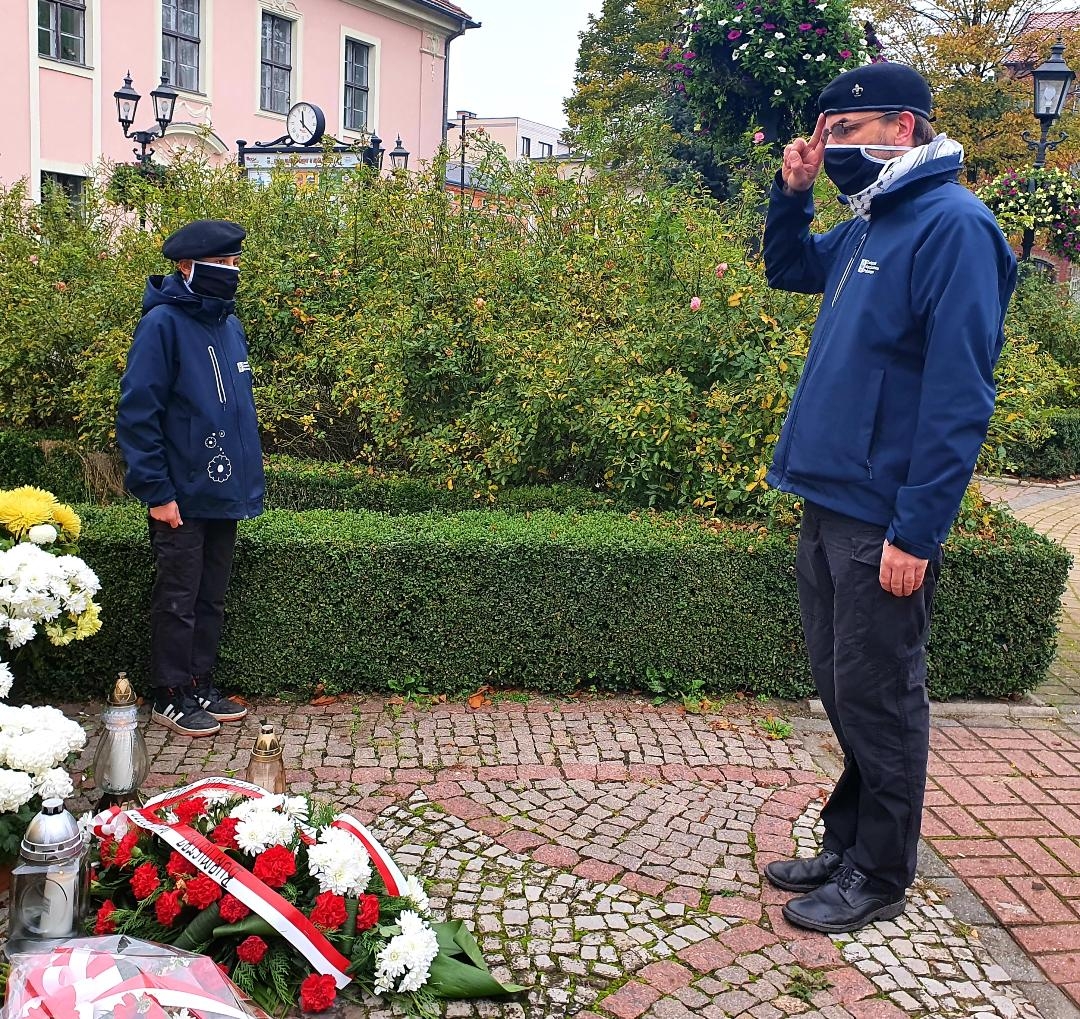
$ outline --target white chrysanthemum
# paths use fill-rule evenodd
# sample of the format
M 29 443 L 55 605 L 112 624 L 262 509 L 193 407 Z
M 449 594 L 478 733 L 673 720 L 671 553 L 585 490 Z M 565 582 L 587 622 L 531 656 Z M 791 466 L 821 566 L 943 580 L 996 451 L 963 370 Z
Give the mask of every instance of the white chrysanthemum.
M 30 541 L 36 545 L 42 546 L 55 542 L 58 535 L 56 528 L 49 524 L 38 524 L 29 528 L 27 535 Z
M 214 806 L 224 804 L 235 798 L 235 793 L 229 791 L 224 789 L 206 789 L 197 793 L 205 801 L 208 806 Z
M 236 831 L 236 841 L 241 850 L 254 855 L 264 851 L 271 846 L 280 845 L 289 845 L 295 836 L 296 830 L 295 823 L 286 815 L 273 811 L 258 811 L 239 821 Z
M 52 768 L 35 777 L 33 781 L 36 794 L 40 796 L 43 800 L 54 797 L 66 799 L 72 796 L 74 792 L 73 782 L 69 774 L 62 768 Z
M 0 813 L 6 813 L 15 811 L 29 801 L 34 796 L 34 787 L 30 776 L 23 772 L 0 768 Z
M 410 900 L 417 908 L 420 913 L 427 914 L 431 911 L 429 898 L 420 880 L 415 875 L 411 875 L 406 878 L 404 887 L 401 892 L 403 897 Z
M 0 661 L 0 699 L 7 697 L 10 692 L 14 678 L 11 670 L 7 663 Z
M 35 636 L 35 624 L 29 619 L 14 618 L 9 621 L 7 641 L 9 647 L 13 649 L 20 647 L 29 642 Z
M 437 937 L 428 924 L 414 912 L 405 909 L 399 917 L 401 933 L 393 937 L 376 959 L 376 993 L 385 993 L 392 990 L 404 993 L 418 991 L 427 981 L 430 974 L 430 965 L 439 952 Z
M 370 856 L 360 842 L 345 830 L 327 827 L 320 832 L 316 843 L 308 848 L 309 870 L 319 882 L 321 892 L 331 891 L 340 895 L 358 895 L 365 892 L 372 876 Z
M 6 764 L 12 768 L 36 774 L 42 773 L 54 767 L 67 756 L 66 743 L 60 744 L 52 738 L 50 733 L 21 733 L 12 737 L 6 746 Z
M 284 797 L 282 807 L 285 813 L 296 820 L 307 821 L 309 814 L 309 804 L 307 798 L 302 795 Z

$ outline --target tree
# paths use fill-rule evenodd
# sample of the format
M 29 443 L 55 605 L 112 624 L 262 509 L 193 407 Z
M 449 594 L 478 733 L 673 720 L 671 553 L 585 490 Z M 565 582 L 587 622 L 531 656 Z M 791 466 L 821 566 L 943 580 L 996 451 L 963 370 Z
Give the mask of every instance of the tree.
M 1050 5 L 1041 0 L 872 0 L 872 9 L 890 58 L 912 65 L 930 81 L 937 113 L 935 126 L 964 145 L 970 179 L 1029 162 L 1031 157 L 1021 133 L 1038 129 L 1031 112 L 1030 70 L 1044 59 L 1057 32 L 1052 17 L 1040 14 Z M 1064 165 L 1076 159 L 1078 149 L 1062 147 L 1056 160 Z M 1068 113 L 1061 125 L 1071 134 L 1068 121 L 1074 117 Z M 1068 39 L 1075 63 L 1076 42 Z M 1076 31 L 1065 31 L 1066 38 Z

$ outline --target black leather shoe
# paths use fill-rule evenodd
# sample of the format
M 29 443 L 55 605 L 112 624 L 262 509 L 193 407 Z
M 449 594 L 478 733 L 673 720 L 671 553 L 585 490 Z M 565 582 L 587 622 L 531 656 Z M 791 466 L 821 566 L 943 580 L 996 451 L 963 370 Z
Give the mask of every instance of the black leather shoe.
M 865 875 L 851 867 L 846 866 L 837 870 L 828 882 L 808 895 L 793 899 L 782 907 L 783 915 L 788 922 L 799 927 L 832 934 L 855 931 L 873 922 L 892 919 L 903 913 L 906 906 L 906 896 L 902 894 L 896 899 L 893 894 L 877 892 L 867 887 L 869 882 Z
M 841 864 L 841 857 L 832 851 L 826 850 L 815 857 L 772 862 L 765 867 L 764 872 L 767 879 L 774 886 L 787 891 L 810 892 L 826 883 Z

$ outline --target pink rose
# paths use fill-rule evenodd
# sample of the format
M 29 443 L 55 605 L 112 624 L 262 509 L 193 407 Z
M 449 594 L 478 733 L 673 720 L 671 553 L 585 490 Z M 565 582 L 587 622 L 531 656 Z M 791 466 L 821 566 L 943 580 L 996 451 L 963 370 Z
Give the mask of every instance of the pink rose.
M 716 269 L 716 275 L 718 278 L 722 278 L 728 270 L 728 263 L 720 263 Z
M 696 311 L 700 310 L 702 303 L 700 296 L 693 296 L 690 301 L 690 307 L 691 311 Z
M 760 144 L 765 138 L 764 131 L 757 131 L 753 136 L 753 142 L 756 144 Z

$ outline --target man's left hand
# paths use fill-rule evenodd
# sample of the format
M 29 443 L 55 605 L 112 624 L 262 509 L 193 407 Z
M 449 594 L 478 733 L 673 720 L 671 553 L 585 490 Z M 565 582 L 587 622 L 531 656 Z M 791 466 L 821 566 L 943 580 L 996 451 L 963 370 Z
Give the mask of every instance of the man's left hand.
M 922 586 L 928 563 L 928 559 L 921 559 L 907 553 L 885 541 L 883 547 L 879 573 L 880 584 L 884 590 L 897 597 L 908 597 Z

